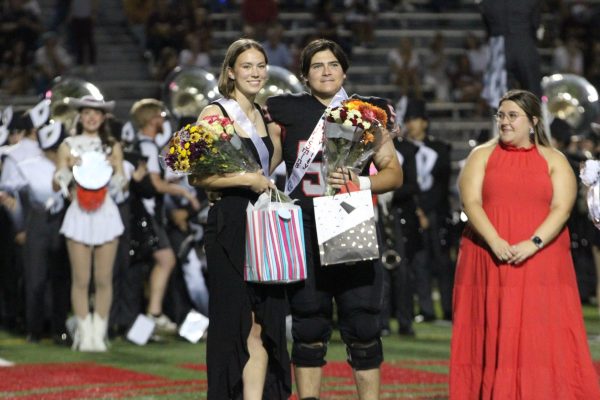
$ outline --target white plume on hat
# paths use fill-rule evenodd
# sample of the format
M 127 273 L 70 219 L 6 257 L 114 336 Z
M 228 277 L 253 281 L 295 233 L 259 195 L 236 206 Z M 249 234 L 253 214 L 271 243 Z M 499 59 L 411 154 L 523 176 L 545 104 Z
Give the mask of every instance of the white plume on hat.
M 109 101 L 107 102 L 102 99 L 98 99 L 91 95 L 86 95 L 80 98 L 68 97 L 64 99 L 64 103 L 71 107 L 79 109 L 86 108 L 98 109 L 105 112 L 109 112 L 113 110 L 115 105 L 115 101 Z
M 46 150 L 51 149 L 55 147 L 62 142 L 62 141 L 66 136 L 62 123 L 58 121 L 53 121 L 45 125 L 38 129 L 37 136 L 38 142 L 42 150 Z
M 598 180 L 600 176 L 600 161 L 596 160 L 586 160 L 584 166 L 580 171 L 580 178 L 585 186 L 591 186 L 595 184 Z

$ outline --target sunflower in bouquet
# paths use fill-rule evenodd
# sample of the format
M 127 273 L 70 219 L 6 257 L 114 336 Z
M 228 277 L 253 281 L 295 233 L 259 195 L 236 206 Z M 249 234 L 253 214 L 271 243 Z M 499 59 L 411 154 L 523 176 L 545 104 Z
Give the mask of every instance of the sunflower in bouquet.
M 384 129 L 387 123 L 387 114 L 383 109 L 366 102 L 356 99 L 347 99 L 340 106 L 327 110 L 324 132 L 323 167 L 323 174 L 327 176 L 338 168 L 345 167 L 360 172 L 384 141 L 385 136 Z M 331 195 L 335 193 L 334 188 L 327 186 L 325 195 Z
M 243 172 L 253 172 L 261 169 L 248 149 L 235 132 L 232 121 L 225 117 L 211 115 L 203 118 L 195 124 L 188 124 L 182 129 L 174 133 L 164 151 L 163 158 L 165 165 L 173 172 L 183 174 L 208 175 Z
M 163 152 L 162 158 L 164 165 L 176 174 L 193 175 L 201 176 L 206 175 L 220 175 L 232 173 L 255 172 L 261 171 L 261 168 L 250 150 L 235 132 L 232 120 L 225 117 L 212 115 L 203 118 L 195 124 L 188 124 L 182 129 L 174 133 Z M 286 202 L 294 202 L 290 197 L 277 190 L 272 190 L 271 195 L 273 201 Z

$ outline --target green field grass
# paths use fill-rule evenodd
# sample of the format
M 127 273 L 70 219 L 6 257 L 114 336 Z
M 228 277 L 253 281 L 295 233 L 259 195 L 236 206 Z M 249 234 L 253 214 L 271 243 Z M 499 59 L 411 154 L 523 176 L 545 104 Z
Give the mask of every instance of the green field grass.
M 106 353 L 82 353 L 54 345 L 49 339 L 37 344 L 28 343 L 22 338 L 0 330 L 0 357 L 15 363 L 15 367 L 0 368 L 0 398 L 29 400 L 38 399 L 128 398 L 135 399 L 174 399 L 203 398 L 205 389 L 205 343 L 192 344 L 177 337 L 169 338 L 162 343 L 152 343 L 145 346 L 138 346 L 120 338 L 112 341 L 110 351 Z M 438 323 L 415 323 L 416 338 L 406 338 L 393 335 L 383 338 L 386 369 L 382 398 L 409 399 L 446 399 L 447 386 L 443 375 L 447 375 L 451 326 Z M 345 348 L 336 332 L 329 346 L 328 358 L 331 362 L 324 381 L 324 399 L 336 399 L 355 398 L 349 369 L 345 363 Z M 600 321 L 596 307 L 584 306 L 584 315 L 592 357 L 600 362 Z

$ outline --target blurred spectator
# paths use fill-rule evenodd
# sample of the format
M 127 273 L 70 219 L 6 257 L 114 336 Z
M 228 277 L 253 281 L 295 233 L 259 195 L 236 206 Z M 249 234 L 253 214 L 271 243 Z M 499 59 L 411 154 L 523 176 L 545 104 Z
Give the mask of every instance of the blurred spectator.
M 267 40 L 262 43 L 263 48 L 267 54 L 269 65 L 279 66 L 284 68 L 289 69 L 292 64 L 292 57 L 287 44 L 282 41 L 283 33 L 283 27 L 279 24 L 274 24 L 267 29 Z
M 40 20 L 36 15 L 26 8 L 24 0 L 8 0 L 8 8 L 1 17 L 0 33 L 4 38 L 4 45 L 10 47 L 14 41 L 24 41 L 28 51 L 33 51 L 37 45 L 37 41 L 40 35 L 43 30 L 43 26 Z
M 186 46 L 179 54 L 179 65 L 183 67 L 198 67 L 206 69 L 210 68 L 210 58 L 209 47 L 206 39 L 201 38 L 196 34 L 192 32 L 186 34 L 185 39 Z
M 37 17 L 39 19 L 43 18 L 42 17 L 42 11 L 40 5 L 37 0 L 24 0 L 23 3 L 23 7 L 26 11 L 27 10 Z
M 190 25 L 190 29 L 202 40 L 206 41 L 207 43 L 210 41 L 212 34 L 212 25 L 208 16 L 208 11 L 203 7 L 196 7 L 191 11 L 191 15 L 194 15 Z
M 584 42 L 587 35 L 587 28 L 591 21 L 590 20 L 592 13 L 590 6 L 583 1 L 564 1 L 561 8 L 562 18 L 560 29 L 560 33 L 561 37 L 565 37 L 571 35 L 576 37 L 579 42 Z
M 264 40 L 266 28 L 271 24 L 276 23 L 279 12 L 278 9 L 278 5 L 276 0 L 241 0 L 241 10 L 242 20 L 245 25 L 251 28 L 254 33 L 254 38 L 260 41 Z
M 482 84 L 480 77 L 472 72 L 468 56 L 463 54 L 459 56 L 455 70 L 451 75 L 453 95 L 454 101 L 465 102 L 477 102 L 481 96 Z
M 467 55 L 472 73 L 480 77 L 482 77 L 487 67 L 489 59 L 489 49 L 488 45 L 484 45 L 478 37 L 471 32 L 468 32 L 465 41 L 465 47 L 467 50 Z
M 584 60 L 582 48 L 582 43 L 578 41 L 574 35 L 569 34 L 564 41 L 559 43 L 555 48 L 553 52 L 553 72 L 564 73 L 569 73 L 579 75 L 583 75 L 584 69 Z
M 146 26 L 151 14 L 154 12 L 155 0 L 123 0 L 123 9 L 128 22 L 130 31 L 140 46 L 146 49 L 146 31 L 145 33 Z
M 51 21 L 49 26 L 49 30 L 52 31 L 59 32 L 60 28 L 62 27 L 68 16 L 70 8 L 71 0 L 55 0 L 54 5 L 54 13 Z
M 171 47 L 162 48 L 157 62 L 152 69 L 152 74 L 156 80 L 163 81 L 167 76 L 179 63 L 177 51 Z
M 353 33 L 353 38 L 357 41 L 353 44 L 368 47 L 374 46 L 374 26 L 379 8 L 377 0 L 344 0 L 345 16 L 345 21 L 347 25 Z
M 34 64 L 36 70 L 35 75 L 36 93 L 42 93 L 48 88 L 55 77 L 65 74 L 72 67 L 72 60 L 66 49 L 59 43 L 59 39 L 55 32 L 46 32 L 43 36 L 43 45 L 35 51 Z
M 79 67 L 85 67 L 84 71 L 89 74 L 93 73 L 97 60 L 97 51 L 94 34 L 94 28 L 98 7 L 98 0 L 79 0 L 71 2 L 69 17 L 69 21 L 74 48 L 73 50 L 76 57 L 76 62 Z
M 26 45 L 22 40 L 18 40 L 13 43 L 11 48 L 3 53 L 0 67 L 0 71 L 2 76 L 1 87 L 10 95 L 26 94 L 30 87 L 31 77 L 31 72 L 29 68 L 31 61 L 31 53 L 27 51 Z
M 157 7 L 148 18 L 146 26 L 146 48 L 150 51 L 153 58 L 158 59 L 162 49 L 170 46 L 175 48 L 174 26 L 176 22 L 169 8 L 169 0 L 157 0 Z
M 414 5 L 412 0 L 393 0 L 392 2 L 394 3 L 393 10 L 399 12 L 412 12 L 416 10 L 415 5 Z
M 600 89 L 600 41 L 594 41 L 592 44 L 590 53 L 589 62 L 589 67 L 587 71 L 586 76 L 592 85 L 598 89 Z
M 424 84 L 430 87 L 432 87 L 435 94 L 434 100 L 439 101 L 449 101 L 450 83 L 448 75 L 449 63 L 445 53 L 445 40 L 442 34 L 438 32 L 434 37 L 425 55 L 424 66 L 425 64 L 425 73 Z
M 390 78 L 391 82 L 400 86 L 401 92 L 401 96 L 412 96 L 418 98 L 422 97 L 419 66 L 420 66 L 418 57 L 409 38 L 401 38 L 399 47 L 391 50 L 388 57 L 388 61 L 390 69 Z

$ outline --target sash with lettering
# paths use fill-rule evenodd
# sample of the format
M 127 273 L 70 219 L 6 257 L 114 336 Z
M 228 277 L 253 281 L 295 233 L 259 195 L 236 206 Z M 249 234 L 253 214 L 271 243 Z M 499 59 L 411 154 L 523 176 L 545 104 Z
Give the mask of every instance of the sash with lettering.
M 259 135 L 254 124 L 250 121 L 237 102 L 232 99 L 221 98 L 216 101 L 223 106 L 230 118 L 242 128 L 249 136 L 259 155 L 261 166 L 265 177 L 269 177 L 269 164 L 270 162 L 268 149 Z
M 293 169 L 286 182 L 285 187 L 285 194 L 289 195 L 296 187 L 304 176 L 307 169 L 314 159 L 316 155 L 322 148 L 324 137 L 324 131 L 323 127 L 327 110 L 339 106 L 342 101 L 347 99 L 348 96 L 343 87 L 335 94 L 335 95 L 327 108 L 320 118 L 307 141 L 299 153 L 297 160 L 295 161 Z

